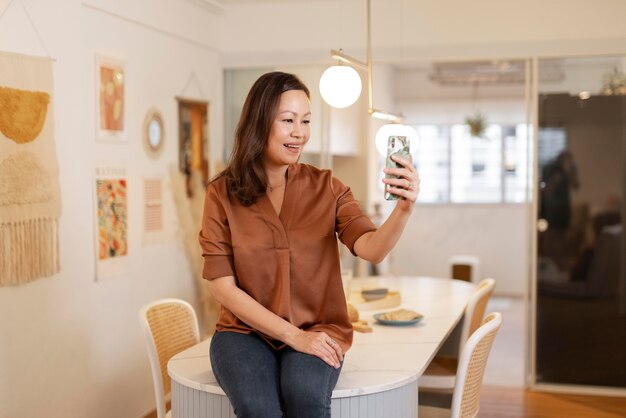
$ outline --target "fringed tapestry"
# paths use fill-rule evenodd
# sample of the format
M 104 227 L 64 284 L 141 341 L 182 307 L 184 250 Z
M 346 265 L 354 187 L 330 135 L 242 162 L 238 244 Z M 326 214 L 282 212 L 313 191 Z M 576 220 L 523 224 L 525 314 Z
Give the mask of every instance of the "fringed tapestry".
M 61 202 L 58 178 L 58 165 L 55 146 L 52 101 L 53 84 L 51 59 L 10 53 L 0 52 L 0 286 L 11 286 L 23 284 L 44 276 L 50 276 L 60 271 L 58 232 L 58 222 L 61 212 Z

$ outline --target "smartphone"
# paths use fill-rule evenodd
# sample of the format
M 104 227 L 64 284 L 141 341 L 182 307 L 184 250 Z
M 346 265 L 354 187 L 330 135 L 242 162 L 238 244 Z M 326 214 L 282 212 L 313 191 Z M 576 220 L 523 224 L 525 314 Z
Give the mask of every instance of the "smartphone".
M 404 167 L 391 159 L 392 154 L 410 160 L 410 146 L 408 138 L 405 136 L 389 136 L 387 145 L 386 168 L 400 168 Z M 392 194 L 385 190 L 385 194 L 384 196 L 386 200 L 396 200 L 403 198 L 393 194 Z M 386 174 L 385 178 L 397 178 L 397 176 Z

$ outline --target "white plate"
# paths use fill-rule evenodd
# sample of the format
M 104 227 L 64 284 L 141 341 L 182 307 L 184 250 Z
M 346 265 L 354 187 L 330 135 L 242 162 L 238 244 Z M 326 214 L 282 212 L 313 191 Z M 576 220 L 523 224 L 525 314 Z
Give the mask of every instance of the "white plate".
M 423 315 L 420 315 L 416 318 L 409 320 L 391 320 L 383 319 L 380 317 L 386 313 L 379 313 L 373 315 L 374 319 L 379 323 L 383 325 L 400 326 L 408 326 L 416 324 L 423 319 Z

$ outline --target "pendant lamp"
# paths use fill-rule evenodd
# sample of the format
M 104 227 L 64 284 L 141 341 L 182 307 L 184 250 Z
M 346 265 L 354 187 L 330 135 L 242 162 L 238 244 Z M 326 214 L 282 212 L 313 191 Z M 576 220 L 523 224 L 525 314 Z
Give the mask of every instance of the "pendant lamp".
M 328 68 L 322 75 L 319 84 L 320 92 L 323 99 L 331 106 L 337 108 L 344 108 L 350 106 L 356 102 L 361 93 L 362 87 L 361 78 L 355 69 L 346 65 L 336 65 Z
M 367 4 L 367 62 L 363 62 L 346 54 L 341 51 L 331 50 L 331 56 L 348 65 L 343 67 L 350 66 L 354 71 L 354 67 L 367 71 L 368 83 L 368 112 L 372 117 L 396 123 L 402 123 L 402 116 L 376 109 L 373 107 L 372 80 L 372 63 L 371 40 L 371 0 L 366 0 Z M 335 68 L 343 66 L 332 66 L 325 71 L 320 80 L 320 91 L 323 98 L 330 106 L 337 107 L 346 107 L 357 101 L 359 93 L 354 99 L 356 89 L 344 83 L 348 78 L 346 70 L 337 71 Z M 355 78 L 350 78 L 350 80 L 356 84 Z M 345 106 L 336 106 L 337 103 Z

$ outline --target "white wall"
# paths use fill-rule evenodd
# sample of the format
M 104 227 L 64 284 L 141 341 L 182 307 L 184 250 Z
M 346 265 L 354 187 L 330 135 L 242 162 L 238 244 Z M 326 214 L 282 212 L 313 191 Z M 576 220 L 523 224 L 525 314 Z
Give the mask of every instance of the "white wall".
M 423 275 L 439 277 L 449 277 L 450 271 L 447 262 L 450 255 L 465 254 L 479 256 L 481 263 L 481 276 L 495 278 L 497 293 L 507 295 L 522 295 L 526 292 L 528 271 L 527 242 L 528 223 L 526 219 L 526 209 L 524 205 L 447 205 L 443 206 L 431 205 L 425 205 L 416 207 L 400 241 L 391 255 L 390 265 L 393 272 L 399 275 Z
M 160 174 L 166 177 L 168 166 L 177 162 L 177 111 L 174 97 L 181 94 L 191 72 L 196 71 L 203 95 L 193 83 L 184 95 L 209 101 L 210 136 L 213 145 L 222 143 L 222 76 L 218 52 L 219 18 L 189 2 L 172 0 L 113 1 L 23 0 L 51 55 L 55 58 L 54 79 L 55 132 L 63 207 L 60 228 L 61 273 L 17 287 L 0 289 L 0 418 L 77 417 L 141 417 L 154 408 L 154 396 L 147 356 L 136 313 L 144 303 L 163 297 L 180 297 L 196 304 L 195 286 L 177 234 L 174 208 L 169 189 L 165 190 L 166 241 L 159 245 L 141 246 L 141 175 Z M 96 160 L 127 163 L 129 199 L 129 271 L 122 276 L 94 282 L 94 263 L 93 166 Z M 126 63 L 128 143 L 120 144 L 95 142 L 95 52 L 122 58 Z M 16 0 L 0 22 L 0 49 L 40 55 L 45 54 Z M 158 160 L 150 160 L 142 149 L 141 132 L 145 113 L 151 105 L 161 109 L 165 124 L 165 151 Z M 219 146 L 212 145 L 211 156 L 220 155 Z M 1 0 L 0 11 L 8 4 L 8 0 Z

